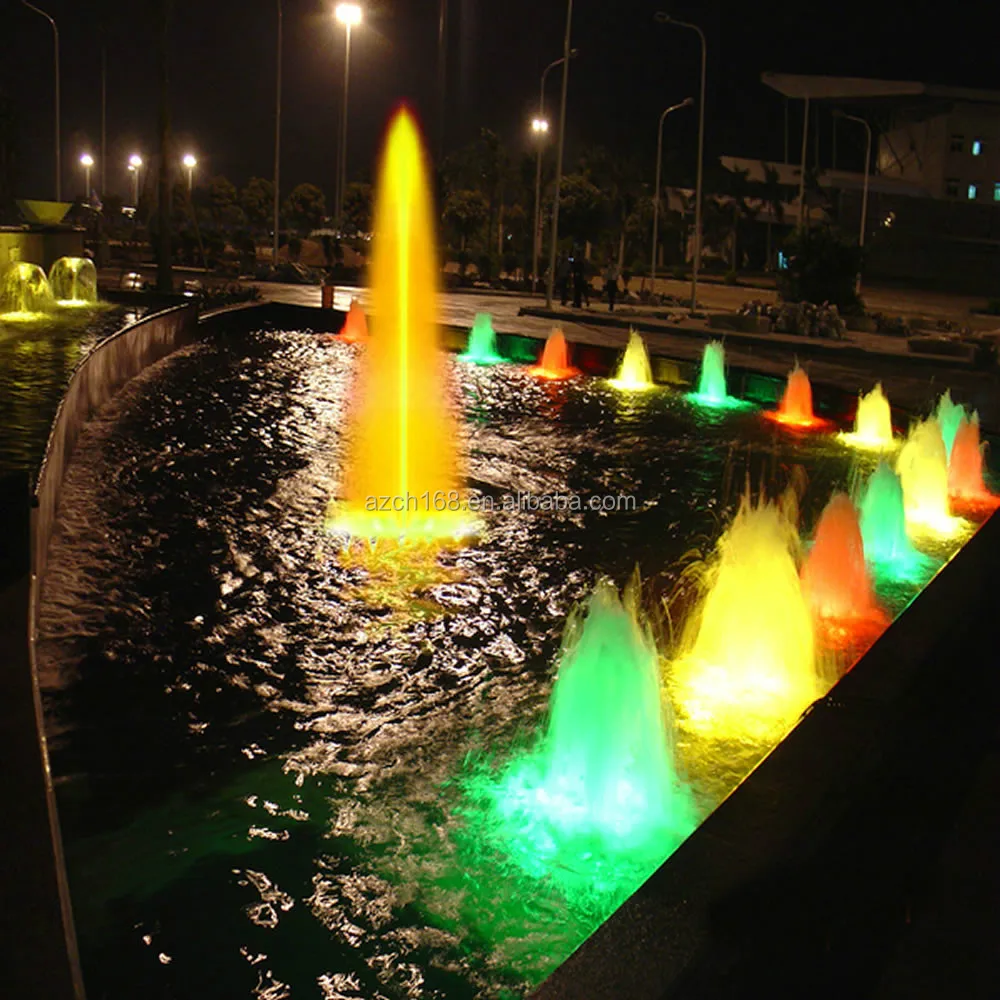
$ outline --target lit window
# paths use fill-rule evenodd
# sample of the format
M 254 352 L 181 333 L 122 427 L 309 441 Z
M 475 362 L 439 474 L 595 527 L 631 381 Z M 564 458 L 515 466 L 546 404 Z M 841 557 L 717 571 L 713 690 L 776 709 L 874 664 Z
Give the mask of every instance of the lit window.
M 967 200 L 976 200 L 977 196 L 977 186 L 974 184 L 969 184 L 967 190 Z
M 957 198 L 959 191 L 959 180 L 954 178 L 948 178 L 945 183 L 945 196 L 951 198 Z
M 778 267 L 780 270 L 784 270 L 788 268 L 788 256 L 782 251 L 778 251 Z
M 964 136 L 958 135 L 952 135 L 950 141 L 950 151 L 954 153 L 960 153 L 964 151 Z
M 971 151 L 973 156 L 977 156 L 981 155 L 982 151 L 982 143 L 980 139 L 975 139 L 972 143 L 972 147 Z
M 1000 182 L 995 182 L 994 187 L 994 201 L 1000 202 Z

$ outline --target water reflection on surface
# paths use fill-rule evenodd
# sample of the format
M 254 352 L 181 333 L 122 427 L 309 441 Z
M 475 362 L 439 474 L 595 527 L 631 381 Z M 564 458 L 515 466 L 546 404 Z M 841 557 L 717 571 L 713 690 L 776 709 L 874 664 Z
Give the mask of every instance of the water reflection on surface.
M 102 340 L 126 323 L 140 318 L 140 311 L 102 307 L 95 309 L 73 310 L 23 323 L 0 323 L 0 474 L 23 470 L 34 471 L 42 458 L 51 423 L 70 377 L 82 359 Z
M 638 565 L 654 602 L 672 590 L 686 554 L 709 551 L 747 480 L 777 493 L 792 477 L 801 482 L 803 523 L 810 528 L 834 486 L 846 484 L 853 456 L 837 445 L 782 436 L 751 412 L 705 413 L 665 388 L 626 397 L 597 379 L 542 384 L 519 368 L 455 366 L 455 402 L 462 410 L 473 495 L 582 493 L 637 497 L 636 510 L 490 514 L 475 546 L 441 553 L 439 567 L 410 602 L 372 591 L 363 563 L 342 559 L 322 527 L 326 506 L 339 492 L 344 422 L 357 349 L 295 333 L 229 335 L 181 351 L 132 382 L 85 434 L 67 485 L 61 534 L 52 550 L 41 620 L 43 681 L 76 913 L 90 992 L 105 997 L 322 996 L 328 998 L 521 996 L 583 940 L 603 915 L 559 898 L 462 833 L 459 780 L 469 754 L 505 754 L 512 743 L 526 741 L 543 716 L 565 615 L 603 573 L 623 583 Z M 686 736 L 678 749 L 704 813 L 714 807 L 768 748 L 698 745 Z

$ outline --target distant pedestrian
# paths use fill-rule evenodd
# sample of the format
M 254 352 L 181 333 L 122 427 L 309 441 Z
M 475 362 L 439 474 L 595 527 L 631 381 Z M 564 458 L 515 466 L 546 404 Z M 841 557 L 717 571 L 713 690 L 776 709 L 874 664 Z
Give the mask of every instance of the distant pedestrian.
M 618 270 L 616 262 L 612 259 L 607 266 L 604 277 L 609 305 L 609 312 L 613 312 L 618 292 Z
M 585 288 L 586 277 L 584 271 L 584 259 L 577 253 L 572 259 L 573 289 L 573 304 L 574 308 L 582 308 L 584 296 L 587 295 L 589 306 L 589 297 Z
M 566 307 L 569 296 L 569 286 L 571 271 L 571 262 L 564 256 L 560 256 L 556 272 L 556 278 L 562 306 Z

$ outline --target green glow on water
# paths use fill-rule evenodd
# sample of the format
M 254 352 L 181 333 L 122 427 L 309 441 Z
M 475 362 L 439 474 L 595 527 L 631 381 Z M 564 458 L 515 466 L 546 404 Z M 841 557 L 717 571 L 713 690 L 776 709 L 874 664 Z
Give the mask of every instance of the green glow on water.
M 963 419 L 969 420 L 970 415 L 962 404 L 953 402 L 949 388 L 940 398 L 936 413 L 947 455 L 950 461 L 952 449 L 959 427 Z
M 917 550 L 907 535 L 902 483 L 899 477 L 886 462 L 881 460 L 862 490 L 859 503 L 861 528 L 866 560 L 872 565 L 880 579 L 897 581 L 924 582 L 934 573 L 935 561 Z
M 465 816 L 524 873 L 555 886 L 572 905 L 583 905 L 603 918 L 633 892 L 698 825 L 694 801 L 688 788 L 678 779 L 673 762 L 673 724 L 661 692 L 659 657 L 648 627 L 640 621 L 631 594 L 623 601 L 610 581 L 601 581 L 586 604 L 571 615 L 565 631 L 546 730 L 535 744 L 496 770 L 480 765 L 464 783 L 468 803 Z
M 724 348 L 720 341 L 713 341 L 705 345 L 703 356 L 698 387 L 696 392 L 687 394 L 686 398 L 690 401 L 703 406 L 728 409 L 744 409 L 752 407 L 752 403 L 728 395 L 726 381 Z
M 476 314 L 472 328 L 469 334 L 466 352 L 459 356 L 459 360 L 484 366 L 496 364 L 506 360 L 497 352 L 497 341 L 490 314 L 485 313 Z

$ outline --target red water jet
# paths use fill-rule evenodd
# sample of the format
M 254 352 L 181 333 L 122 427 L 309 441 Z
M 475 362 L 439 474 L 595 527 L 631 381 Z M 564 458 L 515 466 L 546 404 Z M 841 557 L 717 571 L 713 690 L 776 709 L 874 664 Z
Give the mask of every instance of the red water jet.
M 777 411 L 764 411 L 763 416 L 771 420 L 796 429 L 819 430 L 832 427 L 832 422 L 816 416 L 813 410 L 812 389 L 807 373 L 797 365 L 789 374 L 786 387 Z
M 866 562 L 858 514 L 851 500 L 846 494 L 838 493 L 833 496 L 822 513 L 811 550 L 801 572 L 803 591 L 814 616 L 821 641 L 828 646 L 860 653 L 872 643 L 888 624 L 888 617 L 876 602 Z
M 990 511 L 1000 505 L 1000 498 L 989 491 L 983 478 L 983 454 L 980 438 L 978 415 L 974 414 L 971 420 L 961 419 L 955 436 L 948 467 L 948 490 L 953 506 L 973 515 L 977 510 Z
M 557 329 L 552 331 L 547 340 L 539 364 L 528 369 L 532 375 L 552 380 L 566 379 L 579 374 L 579 370 L 569 364 L 568 346 L 562 330 Z
M 341 341 L 353 344 L 363 344 L 367 342 L 369 336 L 365 313 L 356 299 L 351 304 L 344 326 L 338 336 Z

